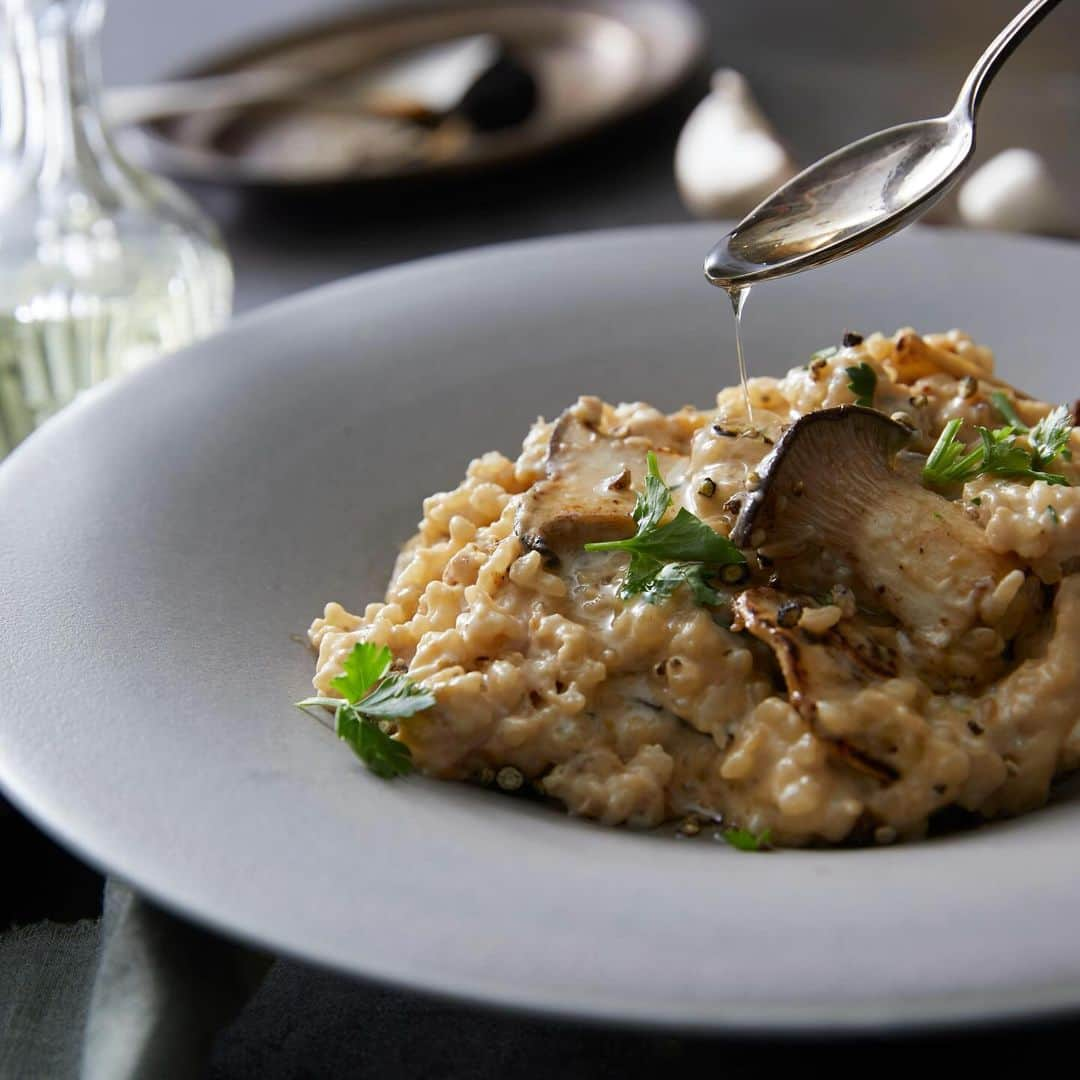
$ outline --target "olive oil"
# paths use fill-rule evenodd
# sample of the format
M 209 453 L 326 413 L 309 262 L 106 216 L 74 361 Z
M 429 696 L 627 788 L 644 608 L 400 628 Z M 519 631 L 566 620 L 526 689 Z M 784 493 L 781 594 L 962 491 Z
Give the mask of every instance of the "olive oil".
M 93 385 L 130 371 L 209 334 L 225 323 L 231 309 L 233 283 L 231 266 L 214 225 L 178 188 L 131 165 L 120 155 L 100 114 L 98 37 L 105 5 L 97 0 L 8 0 L 0 14 L 0 459 L 33 429 Z
M 733 310 L 735 322 L 735 332 L 738 364 L 740 381 L 746 410 L 748 425 L 753 426 L 752 409 L 748 386 L 748 379 L 743 347 L 741 339 L 741 325 L 742 315 L 750 290 L 750 285 L 745 286 L 730 286 L 726 288 Z
M 0 286 L 0 460 L 37 426 L 92 385 L 129 372 L 214 331 L 228 318 L 233 276 L 226 256 L 209 244 L 187 235 L 159 235 L 139 249 L 132 243 L 109 259 L 90 260 L 94 270 L 76 273 L 70 265 L 22 267 Z

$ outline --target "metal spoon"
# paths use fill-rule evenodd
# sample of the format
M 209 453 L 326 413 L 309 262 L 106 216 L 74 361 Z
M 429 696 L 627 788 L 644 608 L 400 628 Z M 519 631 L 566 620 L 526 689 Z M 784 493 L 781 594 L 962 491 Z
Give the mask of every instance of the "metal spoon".
M 1061 0 L 1031 0 L 990 44 L 968 76 L 951 111 L 945 116 L 896 126 L 864 138 L 821 159 L 779 188 L 712 249 L 705 263 L 705 276 L 713 283 L 730 291 L 759 281 L 791 274 L 843 257 L 892 234 L 925 212 L 958 179 L 974 150 L 976 113 L 987 86 L 1013 51 Z
M 452 112 L 466 112 L 484 78 L 502 70 L 503 80 L 495 89 L 522 95 L 521 81 L 532 77 L 517 65 L 511 75 L 517 78 L 507 91 L 507 59 L 502 44 L 493 34 L 476 34 L 437 43 L 396 56 L 365 71 L 357 72 L 350 66 L 327 70 L 300 68 L 254 68 L 145 86 L 118 87 L 107 92 L 105 112 L 113 127 L 131 126 L 181 116 L 271 104 L 318 107 L 433 126 Z M 518 120 L 517 113 L 532 111 L 522 106 L 514 112 L 512 106 L 501 111 Z M 478 128 L 510 126 L 478 123 Z M 493 111 L 489 103 L 482 120 Z M 535 102 L 534 81 L 530 101 Z

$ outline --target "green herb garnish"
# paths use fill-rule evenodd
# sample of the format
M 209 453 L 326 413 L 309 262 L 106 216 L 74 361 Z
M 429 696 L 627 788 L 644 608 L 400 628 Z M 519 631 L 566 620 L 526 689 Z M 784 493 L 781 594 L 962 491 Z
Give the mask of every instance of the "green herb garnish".
M 829 346 L 816 351 L 811 356 L 811 360 L 827 360 L 837 354 L 839 350 L 837 346 Z
M 1012 426 L 991 430 L 984 427 L 976 427 L 980 442 L 970 447 L 959 440 L 958 434 L 963 421 L 956 417 L 947 424 L 927 460 L 922 473 L 924 482 L 937 486 L 961 484 L 985 474 L 1044 481 L 1049 484 L 1067 485 L 1067 479 L 1059 474 L 1045 472 L 1040 467 L 1050 459 L 1043 458 L 1040 452 L 1026 450 L 1016 442 L 1016 434 Z M 1049 430 L 1041 445 L 1049 449 L 1051 434 Z M 1060 438 L 1054 431 L 1053 439 Z
M 993 404 L 1014 431 L 1027 436 L 1032 450 L 1035 467 L 1046 465 L 1060 455 L 1065 461 L 1071 461 L 1072 456 L 1069 443 L 1073 427 L 1072 410 L 1066 405 L 1060 405 L 1036 423 L 1035 427 L 1030 427 L 1019 418 L 1012 403 L 1006 395 L 999 390 L 990 394 Z
M 1065 461 L 1070 461 L 1072 457 L 1069 442 L 1073 427 L 1071 410 L 1068 406 L 1062 405 L 1054 409 L 1031 429 L 1028 436 L 1034 455 L 1040 466 L 1051 463 L 1059 454 Z
M 387 779 L 406 774 L 412 770 L 411 752 L 406 744 L 394 738 L 389 730 L 394 720 L 412 715 L 433 706 L 436 700 L 433 694 L 409 680 L 405 674 L 388 674 L 393 658 L 389 649 L 368 643 L 357 643 L 343 664 L 343 672 L 332 681 L 332 686 L 342 694 L 342 698 L 315 696 L 296 703 L 302 709 L 321 707 L 335 710 L 335 732 L 377 776 Z
M 877 375 L 874 369 L 864 361 L 858 365 L 845 368 L 846 373 L 849 377 L 848 389 L 856 396 L 855 404 L 860 406 L 873 407 L 873 397 L 876 389 Z
M 740 851 L 761 851 L 771 846 L 771 830 L 767 828 L 760 834 L 755 834 L 749 830 L 740 828 L 732 828 L 724 831 L 722 835 L 728 844 Z
M 640 570 L 644 570 L 644 577 L 640 582 L 632 581 L 630 569 L 623 584 L 628 595 L 641 594 L 650 603 L 660 603 L 670 598 L 680 585 L 686 585 L 691 591 L 696 603 L 703 606 L 720 604 L 721 596 L 708 582 L 708 570 L 704 563 L 664 563 L 659 570 L 654 572 L 642 560 L 638 560 Z
M 661 524 L 671 504 L 671 490 L 661 476 L 655 454 L 647 454 L 648 469 L 643 490 L 637 494 L 632 516 L 638 528 L 637 534 L 629 539 L 586 543 L 586 551 L 627 551 L 630 555 L 630 562 L 620 589 L 623 599 L 641 594 L 649 603 L 659 603 L 669 598 L 681 584 L 689 587 L 698 605 L 716 604 L 720 597 L 707 581 L 712 568 L 745 563 L 745 558 L 735 545 L 685 508 L 681 508 L 671 521 Z
M 993 391 L 990 396 L 994 406 L 1003 417 L 1008 425 L 1020 433 L 1027 433 L 1030 429 L 1018 416 L 1010 399 L 1002 391 Z

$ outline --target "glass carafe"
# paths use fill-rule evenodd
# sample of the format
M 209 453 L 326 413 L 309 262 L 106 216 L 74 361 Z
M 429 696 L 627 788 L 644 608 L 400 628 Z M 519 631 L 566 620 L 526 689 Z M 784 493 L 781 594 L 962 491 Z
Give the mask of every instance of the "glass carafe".
M 171 184 L 135 168 L 119 155 L 101 118 L 98 40 L 105 0 L 2 0 L 4 21 L 0 37 L 0 457 L 80 391 L 202 337 L 224 324 L 232 308 L 232 268 L 213 223 Z

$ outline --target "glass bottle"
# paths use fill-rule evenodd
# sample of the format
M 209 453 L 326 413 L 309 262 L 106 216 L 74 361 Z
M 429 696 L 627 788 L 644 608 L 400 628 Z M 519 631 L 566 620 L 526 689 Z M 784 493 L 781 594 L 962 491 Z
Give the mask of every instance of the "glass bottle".
M 105 0 L 3 0 L 3 26 L 0 32 L 0 457 L 82 390 L 204 336 L 224 324 L 232 308 L 232 268 L 213 223 L 171 184 L 135 168 L 118 154 L 100 114 L 99 35 Z

